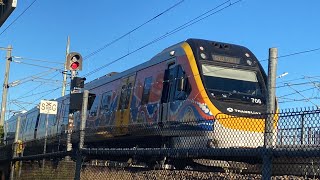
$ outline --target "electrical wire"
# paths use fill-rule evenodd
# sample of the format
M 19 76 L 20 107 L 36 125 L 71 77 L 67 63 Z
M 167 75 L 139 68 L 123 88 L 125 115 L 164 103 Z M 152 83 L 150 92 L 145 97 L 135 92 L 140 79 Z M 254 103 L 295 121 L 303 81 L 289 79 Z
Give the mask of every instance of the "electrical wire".
M 279 82 L 276 83 L 278 84 L 283 83 L 281 84 L 290 83 L 296 81 L 303 80 L 307 78 L 318 79 L 320 80 L 320 76 L 302 76 L 304 77 L 292 79 Z
M 312 49 L 306 50 L 301 51 L 288 54 L 279 56 L 277 58 L 279 59 L 288 57 L 293 56 L 294 56 L 307 53 L 318 51 L 320 50 L 320 48 L 316 48 Z M 270 59 L 264 59 L 260 61 L 259 62 L 269 61 L 268 60 Z
M 310 97 L 312 98 L 304 99 L 289 99 L 286 101 L 287 100 L 281 101 L 277 102 L 279 103 L 284 103 L 299 102 L 303 101 L 308 102 L 310 100 L 316 100 L 320 99 L 320 97 Z
M 293 88 L 289 85 L 287 86 L 289 87 L 298 94 L 304 98 L 309 102 L 314 105 L 314 106 L 319 107 L 318 105 L 313 102 L 308 98 L 306 97 L 300 92 Z
M 305 82 L 292 84 L 288 83 L 284 83 L 284 85 L 278 86 L 275 88 L 281 88 L 291 86 L 296 86 L 305 85 L 309 84 L 320 83 L 320 81 L 313 81 L 311 82 Z
M 44 85 L 43 81 L 42 83 L 41 81 L 40 85 L 39 85 L 36 87 L 25 93 L 17 98 L 15 99 L 20 99 L 20 98 L 24 96 L 22 95 L 27 95 L 31 93 L 32 92 L 33 92 L 40 87 Z M 56 74 L 54 75 L 49 79 L 52 79 L 58 75 Z
M 14 81 L 15 83 L 16 81 L 18 85 L 20 85 L 34 80 L 35 79 L 39 78 L 45 75 L 48 75 L 48 73 L 50 74 L 57 71 L 55 70 L 47 70 L 49 71 L 40 72 L 42 73 L 37 73 L 37 74 L 26 77 L 19 80 Z M 52 71 L 54 72 L 50 72 L 51 71 Z
M 181 0 L 172 6 L 163 11 L 157 15 L 133 29 L 119 37 L 106 44 L 100 48 L 91 53 L 84 57 L 84 59 L 87 59 L 97 54 L 106 48 L 117 42 L 127 36 L 149 23 L 163 15 L 179 5 L 183 2 L 185 1 L 183 0 Z
M 45 91 L 39 92 L 35 94 L 24 96 L 13 100 L 15 100 L 22 99 L 30 97 L 35 96 L 49 92 L 51 92 L 51 90 L 47 90 Z
M 293 93 L 291 93 L 279 96 L 277 97 L 280 98 L 281 98 L 293 95 L 297 94 L 297 92 Z M 298 92 L 303 92 L 316 89 L 315 87 L 311 87 L 313 88 L 303 89 L 305 90 L 301 90 Z
M 32 102 L 33 103 L 34 103 L 40 100 L 44 97 L 56 91 L 57 90 L 61 89 L 61 87 L 57 87 L 59 88 L 56 88 L 52 90 L 46 94 L 37 99 Z M 28 107 L 28 106 L 27 105 L 27 107 Z
M 11 22 L 0 34 L 0 36 L 9 28 L 20 18 L 22 17 L 27 10 L 31 8 L 31 6 L 38 0 L 34 0 L 24 11 Z
M 19 61 L 13 60 L 12 62 L 18 63 L 21 64 L 33 66 L 38 67 L 49 69 L 58 70 L 61 72 L 64 70 L 62 69 L 56 68 L 45 66 L 39 65 L 37 64 L 27 63 Z
M 192 25 L 217 13 L 238 3 L 243 0 L 239 0 L 233 3 L 229 0 L 213 8 L 197 17 L 178 27 L 169 32 L 168 32 L 161 36 L 138 48 L 106 64 L 101 66 L 86 74 L 83 76 L 87 77 L 105 68 L 118 61 L 123 59 L 128 56 L 137 52 L 157 42 L 186 28 Z M 225 4 L 230 3 L 227 5 Z
M 311 81 L 309 77 L 304 77 L 310 81 L 310 84 L 311 82 L 314 86 L 315 87 L 320 91 L 320 86 L 319 88 L 320 84 L 319 83 L 317 84 L 313 81 Z
M 45 63 L 58 64 L 62 65 L 65 64 L 57 61 L 52 61 L 40 59 L 28 58 L 17 56 L 13 56 L 14 59 L 31 60 L 30 61 L 45 62 Z

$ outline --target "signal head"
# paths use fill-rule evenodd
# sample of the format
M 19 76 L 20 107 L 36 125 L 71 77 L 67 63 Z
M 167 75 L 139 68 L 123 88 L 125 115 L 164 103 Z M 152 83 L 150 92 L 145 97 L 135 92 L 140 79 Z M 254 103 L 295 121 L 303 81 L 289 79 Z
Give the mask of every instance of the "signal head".
M 73 71 L 82 70 L 82 57 L 79 53 L 75 52 L 72 52 L 67 55 L 67 60 L 66 65 L 67 69 Z

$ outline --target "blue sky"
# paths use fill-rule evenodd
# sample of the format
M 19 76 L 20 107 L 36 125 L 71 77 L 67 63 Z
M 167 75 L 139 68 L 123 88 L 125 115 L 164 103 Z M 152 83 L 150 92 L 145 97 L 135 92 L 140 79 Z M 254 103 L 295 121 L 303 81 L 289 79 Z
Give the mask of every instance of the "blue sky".
M 320 1 L 316 0 L 303 1 L 275 0 L 264 1 L 250 0 L 235 1 L 201 0 L 186 0 L 142 27 L 91 57 L 84 60 L 84 70 L 78 73 L 81 76 L 143 46 L 221 4 L 225 2 L 234 4 L 204 19 L 125 58 L 87 77 L 87 82 L 113 71 L 120 72 L 148 60 L 166 47 L 190 38 L 198 38 L 238 44 L 248 47 L 262 63 L 267 72 L 268 48 L 277 47 L 279 52 L 279 56 L 283 56 L 309 50 L 320 48 L 320 20 Z M 97 1 L 93 2 L 81 0 L 36 1 L 32 0 L 18 0 L 18 6 L 6 22 L 0 29 L 0 46 L 5 47 L 10 44 L 13 46 L 13 56 L 24 57 L 19 60 L 28 63 L 61 69 L 65 56 L 67 36 L 71 37 L 71 45 L 70 50 L 81 53 L 85 57 L 95 51 L 149 20 L 180 1 L 175 0 L 148 1 L 144 0 L 129 1 L 125 0 L 109 1 Z M 277 95 L 279 99 L 281 108 L 310 107 L 320 104 L 319 96 L 320 88 L 320 76 L 318 68 L 320 64 L 320 49 L 315 51 L 279 58 L 278 67 L 278 75 L 288 71 L 288 76 L 277 79 Z M 9 88 L 8 109 L 12 110 L 29 109 L 41 100 L 60 97 L 62 74 L 57 71 L 53 72 L 47 72 L 38 79 Z M 11 64 L 9 83 L 26 78 L 50 70 L 45 68 L 15 63 Z M 1 62 L 0 74 L 4 74 L 5 66 L 5 51 L 0 51 Z M 31 59 L 37 59 L 56 62 L 56 63 L 34 61 Z M 33 105 L 21 103 L 17 106 L 17 100 L 32 103 Z M 18 18 L 9 28 L 5 30 L 16 18 Z M 27 7 L 34 2 L 34 4 L 25 12 Z M 53 88 L 58 90 L 48 94 Z M 3 76 L 0 76 L 0 82 L 3 83 Z M 295 100 L 310 99 L 303 101 Z

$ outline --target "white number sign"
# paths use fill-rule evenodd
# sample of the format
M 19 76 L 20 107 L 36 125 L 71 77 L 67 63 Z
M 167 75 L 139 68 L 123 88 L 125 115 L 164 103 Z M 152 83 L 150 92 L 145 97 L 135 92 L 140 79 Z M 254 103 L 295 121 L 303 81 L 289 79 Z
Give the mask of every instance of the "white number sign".
M 57 113 L 57 101 L 51 101 L 41 100 L 40 107 L 40 113 L 47 114 L 52 114 L 56 115 Z

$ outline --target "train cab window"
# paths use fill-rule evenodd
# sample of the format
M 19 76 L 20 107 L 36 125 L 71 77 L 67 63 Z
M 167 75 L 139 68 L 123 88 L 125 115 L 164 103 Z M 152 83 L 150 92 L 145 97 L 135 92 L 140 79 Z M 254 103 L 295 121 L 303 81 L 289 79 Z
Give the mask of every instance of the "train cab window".
M 147 78 L 146 78 L 144 82 L 144 86 L 141 100 L 141 105 L 147 104 L 149 102 L 149 98 L 151 89 L 152 80 L 152 76 Z

